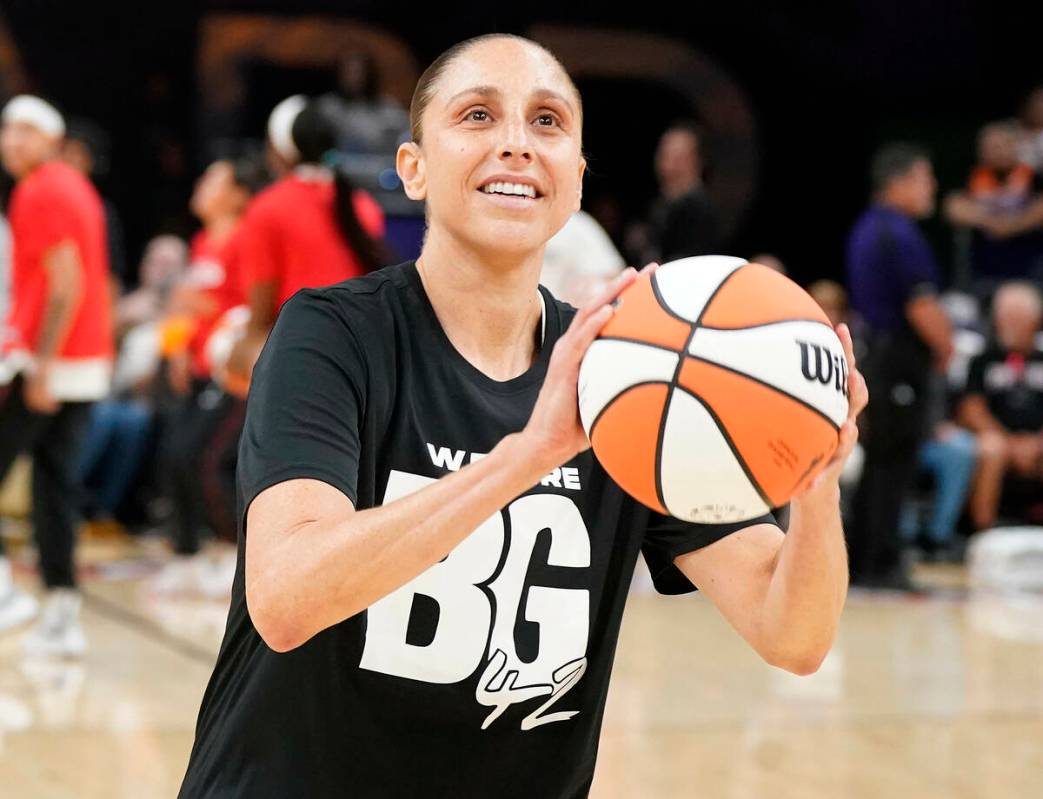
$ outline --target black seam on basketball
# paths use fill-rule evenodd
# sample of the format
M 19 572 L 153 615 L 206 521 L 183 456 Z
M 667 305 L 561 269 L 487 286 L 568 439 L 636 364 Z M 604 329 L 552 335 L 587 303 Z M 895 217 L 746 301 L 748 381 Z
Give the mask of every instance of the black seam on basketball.
M 831 330 L 834 329 L 832 325 L 817 319 L 803 318 L 788 318 L 774 321 L 735 327 L 723 327 L 701 324 L 700 327 L 707 330 L 726 331 L 755 329 L 796 322 L 800 322 L 817 324 L 826 327 Z
M 669 307 L 662 295 L 659 289 L 656 275 L 653 271 L 650 281 L 654 297 L 657 302 L 664 312 L 676 319 L 690 325 L 692 320 L 683 318 Z
M 602 407 L 598 412 L 591 424 L 588 438 L 592 441 L 598 423 L 609 408 L 615 401 L 633 389 L 644 386 L 653 385 L 660 385 L 669 388 L 669 383 L 662 380 L 648 380 L 629 385 L 611 397 Z
M 707 299 L 694 324 L 695 329 L 701 326 L 702 320 L 710 307 L 713 301 L 724 286 L 732 277 L 744 268 L 747 264 L 740 264 L 721 280 Z M 685 350 L 687 353 L 687 345 Z
M 792 400 L 813 412 L 827 422 L 834 430 L 839 432 L 840 427 L 824 412 L 802 399 L 781 388 L 742 371 L 699 356 L 690 354 L 686 356 L 693 360 L 713 366 L 742 377 L 763 386 Z
M 676 348 L 624 336 L 612 335 L 599 335 L 596 341 L 617 341 L 635 344 L 656 349 L 676 355 L 680 353 Z M 659 381 L 665 384 L 667 381 Z
M 725 426 L 709 404 L 701 396 L 681 385 L 675 387 L 690 396 L 702 405 L 716 425 L 720 434 L 727 444 L 753 487 L 769 509 L 775 507 L 745 462 L 729 434 Z

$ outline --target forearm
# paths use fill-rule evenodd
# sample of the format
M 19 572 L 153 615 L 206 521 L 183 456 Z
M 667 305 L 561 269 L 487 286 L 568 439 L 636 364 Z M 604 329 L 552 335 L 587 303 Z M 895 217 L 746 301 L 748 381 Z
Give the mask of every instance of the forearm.
M 54 248 L 44 256 L 44 264 L 48 274 L 47 295 L 40 332 L 35 343 L 35 354 L 38 360 L 45 362 L 53 358 L 60 350 L 69 334 L 82 298 L 80 265 L 78 254 L 74 246 L 65 244 Z
M 778 552 L 763 603 L 761 617 L 761 653 L 770 662 L 790 667 L 799 672 L 813 672 L 832 644 L 848 590 L 848 560 L 839 507 L 839 485 L 834 481 L 818 488 L 792 502 L 790 527 Z
M 437 563 L 487 519 L 555 467 L 542 461 L 520 433 L 506 437 L 484 458 L 437 480 L 423 489 L 382 506 L 302 524 L 280 536 L 261 573 L 247 555 L 247 586 L 264 588 L 247 592 L 254 621 L 270 646 L 281 651 L 294 648 L 322 630 L 356 614 Z M 276 619 L 264 631 L 258 619 Z

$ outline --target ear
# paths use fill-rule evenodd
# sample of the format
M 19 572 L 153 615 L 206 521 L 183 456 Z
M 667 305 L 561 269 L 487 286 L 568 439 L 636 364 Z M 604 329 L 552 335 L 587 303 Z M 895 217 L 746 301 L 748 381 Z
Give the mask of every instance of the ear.
M 399 146 L 396 155 L 396 171 L 403 185 L 406 194 L 411 200 L 423 201 L 426 197 L 426 165 L 420 146 L 414 142 L 405 142 Z
M 577 190 L 574 209 L 572 210 L 575 212 L 580 210 L 583 190 L 583 177 L 587 164 L 586 159 L 581 156 L 580 161 L 577 186 Z

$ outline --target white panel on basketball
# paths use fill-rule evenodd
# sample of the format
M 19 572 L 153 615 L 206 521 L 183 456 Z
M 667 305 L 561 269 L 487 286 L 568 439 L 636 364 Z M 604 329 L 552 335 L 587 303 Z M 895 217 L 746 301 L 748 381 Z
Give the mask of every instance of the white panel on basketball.
M 697 329 L 688 350 L 693 355 L 742 373 L 774 386 L 816 408 L 839 426 L 847 417 L 848 405 L 842 382 L 837 380 L 838 364 L 844 362 L 844 351 L 839 339 L 828 325 L 808 321 L 789 321 L 755 327 L 732 330 Z M 806 365 L 812 377 L 805 376 L 802 360 L 809 359 Z
M 661 265 L 654 274 L 652 280 L 659 290 L 659 295 L 673 314 L 693 323 L 698 319 L 707 302 L 723 279 L 747 262 L 740 257 L 711 255 L 684 258 Z
M 678 365 L 679 354 L 660 348 L 627 341 L 600 339 L 594 341 L 587 351 L 582 362 L 578 379 L 578 394 L 581 418 L 585 430 L 590 436 L 590 426 L 607 403 L 628 388 L 639 383 L 652 382 L 670 383 Z
M 691 522 L 718 523 L 747 520 L 761 515 L 770 510 L 747 477 L 741 465 L 710 414 L 700 402 L 682 390 L 674 388 L 667 409 L 666 424 L 659 467 L 663 498 L 667 509 L 672 515 Z

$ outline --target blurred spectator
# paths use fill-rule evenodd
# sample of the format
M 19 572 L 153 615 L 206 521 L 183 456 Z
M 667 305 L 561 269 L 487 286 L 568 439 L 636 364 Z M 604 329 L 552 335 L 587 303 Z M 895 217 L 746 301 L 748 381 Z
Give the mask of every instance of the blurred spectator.
M 367 51 L 356 50 L 347 52 L 342 58 L 338 70 L 339 92 L 323 95 L 317 102 L 333 123 L 336 133 L 336 148 L 346 153 L 394 155 L 401 141 L 408 140 L 409 130 L 409 113 L 397 101 L 381 93 L 379 71 L 375 59 Z
M 16 336 L 8 346 L 9 356 L 21 364 L 20 373 L 0 390 L 0 480 L 19 454 L 32 453 L 32 520 L 42 575 L 48 591 L 41 618 L 24 642 L 28 653 L 35 655 L 80 656 L 87 647 L 80 620 L 81 597 L 76 589 L 74 554 L 79 489 L 77 465 L 93 402 L 107 394 L 112 364 L 113 347 L 104 208 L 95 189 L 83 175 L 57 159 L 65 123 L 55 108 L 39 98 L 23 95 L 10 100 L 0 116 L 0 160 L 17 182 L 9 206 L 13 250 L 12 297 L 8 325 Z M 13 588 L 8 560 L 0 555 L 0 630 L 33 616 L 35 601 Z
M 846 290 L 837 282 L 830 280 L 818 280 L 808 286 L 808 292 L 825 313 L 833 326 L 848 322 L 848 296 Z M 763 264 L 760 256 L 753 261 Z
M 872 203 L 854 225 L 848 241 L 846 270 L 854 308 L 865 323 L 866 353 L 860 362 L 872 400 L 864 416 L 863 440 L 866 456 L 863 474 L 854 500 L 851 526 L 848 530 L 853 583 L 873 587 L 910 587 L 900 559 L 900 544 L 897 533 L 900 510 L 913 482 L 916 453 L 925 433 L 924 412 L 929 372 L 944 369 L 952 352 L 952 329 L 937 299 L 938 271 L 934 256 L 915 222 L 933 213 L 936 185 L 928 154 L 914 145 L 895 143 L 884 146 L 874 156 L 871 167 Z
M 603 285 L 625 267 L 624 261 L 607 234 L 593 217 L 579 209 L 547 243 L 540 280 L 557 298 L 579 307 L 593 297 Z
M 151 239 L 146 246 L 139 269 L 139 287 L 120 298 L 116 308 L 116 331 L 120 337 L 133 327 L 158 320 L 166 306 L 171 292 L 188 265 L 188 247 L 182 238 L 172 235 L 164 234 Z
M 655 155 L 655 168 L 660 192 L 650 209 L 647 223 L 633 226 L 628 234 L 627 248 L 637 263 L 659 262 L 663 263 L 689 256 L 719 253 L 722 244 L 717 212 L 705 190 L 703 182 L 704 164 L 701 132 L 693 122 L 680 122 L 669 127 L 661 136 Z
M 966 190 L 949 195 L 945 204 L 945 212 L 950 222 L 971 228 L 974 232 L 971 243 L 971 265 L 975 276 L 989 281 L 1036 275 L 1043 267 L 1043 179 L 1028 165 L 1019 161 L 1018 151 L 1019 131 L 1015 122 L 1002 121 L 986 125 L 980 132 L 978 142 L 978 164 L 971 173 Z
M 766 253 L 762 253 L 751 258 L 749 262 L 760 264 L 769 268 L 783 275 L 787 275 L 787 270 L 780 258 L 772 254 Z
M 81 118 L 70 120 L 62 148 L 61 157 L 68 164 L 93 181 L 100 192 L 99 183 L 107 176 L 110 165 L 111 151 L 111 141 L 107 133 L 92 121 Z M 115 206 L 102 194 L 107 226 L 107 240 L 111 273 L 120 289 L 130 282 L 127 274 L 122 219 Z
M 1038 173 L 1043 171 L 1043 85 L 1033 90 L 1028 96 L 1023 105 L 1020 117 L 1019 143 L 1018 152 L 1020 160 Z
M 993 301 L 994 340 L 987 349 L 971 361 L 965 394 L 958 408 L 958 421 L 978 436 L 981 464 L 971 498 L 971 517 L 979 531 L 996 524 L 1006 474 L 1011 475 L 1027 485 L 1029 495 L 1039 499 L 1039 484 L 1043 476 L 1043 355 L 1037 340 L 1043 318 L 1043 304 L 1037 289 L 1028 282 L 1011 282 L 1001 286 Z
M 4 352 L 4 321 L 7 317 L 11 287 L 10 248 L 10 231 L 6 216 L 0 212 L 0 353 Z
M 138 272 L 143 285 L 117 302 L 118 355 L 108 397 L 94 405 L 79 464 L 80 477 L 85 489 L 84 505 L 93 521 L 102 524 L 114 523 L 118 511 L 141 469 L 153 443 L 157 408 L 156 379 L 160 371 L 164 341 L 162 318 L 173 289 L 187 269 L 185 243 L 175 236 L 157 236 L 147 244 Z
M 204 226 L 192 241 L 192 261 L 173 296 L 168 324 L 179 323 L 186 328 L 183 345 L 168 352 L 168 378 L 180 398 L 168 421 L 162 449 L 163 470 L 172 507 L 172 540 L 177 557 L 151 582 L 150 589 L 158 593 L 224 595 L 231 584 L 225 569 L 200 556 L 202 530 L 209 526 L 214 532 L 234 540 L 235 528 L 231 480 L 223 478 L 218 452 L 238 437 L 243 418 L 243 402 L 212 383 L 206 345 L 222 315 L 245 302 L 238 270 L 237 230 L 240 218 L 254 192 L 263 186 L 267 176 L 257 160 L 243 159 L 235 163 L 221 160 L 211 165 L 198 180 L 190 202 L 191 209 Z
M 239 242 L 244 291 L 250 311 L 248 327 L 228 357 L 227 372 L 240 380 L 247 380 L 281 305 L 300 288 L 325 286 L 366 273 L 385 264 L 382 243 L 385 217 L 370 194 L 353 188 L 346 175 L 336 167 L 335 130 L 317 103 L 302 105 L 296 98 L 289 98 L 274 109 L 268 124 L 270 149 L 291 171 L 255 197 L 244 215 Z

